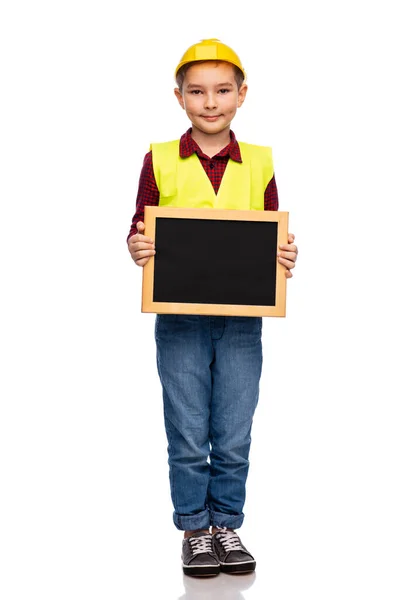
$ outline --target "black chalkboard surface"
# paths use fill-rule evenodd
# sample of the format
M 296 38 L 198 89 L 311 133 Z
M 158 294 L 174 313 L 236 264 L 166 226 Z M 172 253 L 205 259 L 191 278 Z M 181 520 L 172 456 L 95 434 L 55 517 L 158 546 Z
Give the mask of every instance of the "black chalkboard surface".
M 154 282 L 153 301 L 161 302 L 254 305 L 263 305 L 270 306 L 275 305 L 277 236 L 278 222 L 271 222 L 201 219 L 174 219 L 157 217 L 156 226 L 156 252 L 154 270 Z
M 236 315 L 255 316 L 260 315 L 285 316 L 285 269 L 277 261 L 277 246 L 286 242 L 288 213 L 264 211 L 244 211 L 205 209 L 186 209 L 154 207 L 145 207 L 145 235 L 155 239 L 156 255 L 144 268 L 142 303 L 142 312 L 186 314 Z

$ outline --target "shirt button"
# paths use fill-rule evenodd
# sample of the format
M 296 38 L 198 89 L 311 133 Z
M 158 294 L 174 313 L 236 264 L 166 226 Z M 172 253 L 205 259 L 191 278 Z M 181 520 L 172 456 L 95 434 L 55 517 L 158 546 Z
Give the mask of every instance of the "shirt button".
M 215 165 L 214 166 L 214 162 L 210 162 L 210 168 L 213 169 L 214 169 Z

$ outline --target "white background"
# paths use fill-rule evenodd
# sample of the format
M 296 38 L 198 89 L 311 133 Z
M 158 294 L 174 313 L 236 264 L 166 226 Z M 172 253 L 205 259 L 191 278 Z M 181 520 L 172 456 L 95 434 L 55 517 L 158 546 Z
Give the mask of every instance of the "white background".
M 299 1 L 237 3 L 50 1 L 16 1 L 2 2 L 0 16 L 1 84 L 1 383 L 0 492 L 1 599 L 195 599 L 409 599 L 413 596 L 412 379 L 411 207 L 412 199 L 412 27 L 407 1 Z M 248 73 L 249 93 L 233 124 L 238 139 L 273 147 L 281 210 L 286 210 L 301 253 L 293 279 L 288 282 L 287 318 L 264 320 L 264 367 L 260 402 L 255 418 L 245 523 L 240 534 L 258 560 L 256 580 L 223 576 L 209 582 L 185 581 L 180 573 L 180 534 L 172 525 L 160 389 L 155 368 L 153 316 L 140 313 L 141 273 L 129 257 L 125 241 L 133 214 L 141 164 L 150 142 L 178 138 L 189 125 L 173 94 L 173 70 L 187 46 L 205 37 L 217 37 L 237 49 Z

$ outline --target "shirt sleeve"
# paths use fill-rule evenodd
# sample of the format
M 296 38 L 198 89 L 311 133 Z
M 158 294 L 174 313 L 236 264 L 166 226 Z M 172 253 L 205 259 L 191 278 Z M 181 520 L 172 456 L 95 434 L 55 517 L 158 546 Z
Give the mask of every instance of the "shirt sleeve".
M 265 191 L 264 198 L 264 210 L 270 210 L 277 211 L 279 206 L 278 197 L 278 193 L 274 174 L 272 178 L 269 182 Z
M 145 205 L 155 206 L 159 206 L 159 192 L 154 175 L 152 157 L 152 152 L 148 152 L 144 158 L 143 165 L 140 176 L 136 204 L 136 208 L 135 212 L 127 239 L 128 240 L 133 235 L 137 233 L 137 223 L 144 220 L 144 209 Z

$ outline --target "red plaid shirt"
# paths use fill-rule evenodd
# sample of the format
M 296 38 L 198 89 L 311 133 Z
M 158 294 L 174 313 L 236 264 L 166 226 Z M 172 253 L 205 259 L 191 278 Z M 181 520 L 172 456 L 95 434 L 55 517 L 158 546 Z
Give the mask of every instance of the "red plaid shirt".
M 191 136 L 191 128 L 180 138 L 180 157 L 184 158 L 196 153 L 202 165 L 210 180 L 216 194 L 217 193 L 229 159 L 231 159 L 237 162 L 242 162 L 240 150 L 238 143 L 233 132 L 230 132 L 230 143 L 217 154 L 211 158 L 205 155 Z M 140 178 L 136 204 L 136 211 L 133 217 L 128 238 L 137 233 L 137 222 L 143 221 L 145 205 L 155 206 L 159 206 L 159 191 L 154 176 L 152 158 L 152 152 L 148 152 L 145 156 Z M 278 196 L 275 178 L 273 175 L 266 189 L 264 197 L 264 210 L 278 210 Z

